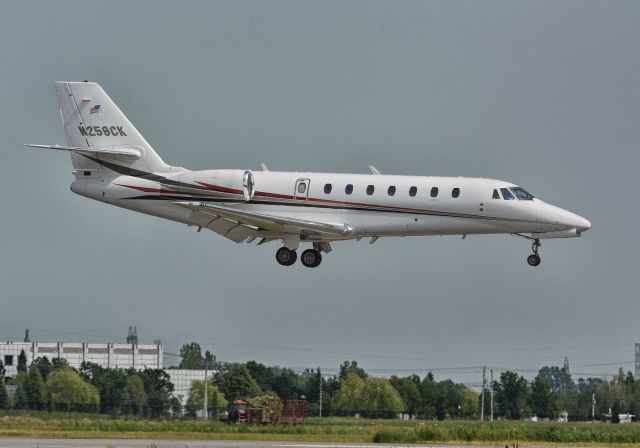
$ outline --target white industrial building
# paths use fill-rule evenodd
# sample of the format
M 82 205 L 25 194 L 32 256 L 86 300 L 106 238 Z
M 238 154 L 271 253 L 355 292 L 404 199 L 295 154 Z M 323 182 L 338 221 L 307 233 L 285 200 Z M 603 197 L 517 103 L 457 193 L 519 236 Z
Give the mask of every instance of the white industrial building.
M 163 348 L 159 340 L 152 344 L 138 344 L 135 331 L 130 328 L 129 343 L 97 343 L 75 342 L 0 342 L 0 360 L 4 364 L 6 380 L 17 375 L 18 358 L 23 349 L 26 356 L 28 367 L 36 359 L 46 357 L 50 360 L 57 358 L 65 359 L 71 367 L 78 369 L 83 362 L 90 362 L 106 368 L 120 368 L 125 369 L 132 368 L 140 370 L 147 368 L 163 369 Z M 186 403 L 193 380 L 205 380 L 205 370 L 165 369 L 174 387 L 174 396 L 179 399 L 183 407 Z M 209 370 L 206 375 L 208 379 L 212 378 L 215 371 Z
M 78 369 L 83 362 L 91 362 L 106 368 L 132 368 L 140 370 L 147 368 L 163 368 L 163 351 L 161 343 L 147 344 L 128 343 L 120 344 L 111 343 L 61 342 L 0 342 L 0 359 L 6 368 L 5 377 L 9 378 L 14 377 L 17 373 L 18 357 L 23 349 L 27 359 L 27 367 L 37 358 L 46 357 L 50 360 L 56 358 L 65 359 L 71 367 Z
M 184 407 L 188 398 L 192 383 L 195 380 L 203 381 L 205 378 L 205 370 L 197 370 L 175 369 L 165 369 L 165 372 L 170 376 L 170 380 L 174 387 L 173 395 L 179 399 L 183 407 Z M 207 370 L 207 379 L 211 379 L 214 372 Z

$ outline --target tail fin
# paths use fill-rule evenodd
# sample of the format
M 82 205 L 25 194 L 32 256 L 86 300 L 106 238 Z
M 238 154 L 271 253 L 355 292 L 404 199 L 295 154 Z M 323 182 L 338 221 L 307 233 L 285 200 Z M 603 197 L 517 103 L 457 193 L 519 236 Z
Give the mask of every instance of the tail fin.
M 91 151 L 72 151 L 71 156 L 74 169 L 94 169 L 101 170 L 106 168 L 118 171 L 117 166 L 151 173 L 166 172 L 170 169 L 155 152 L 151 146 L 137 130 L 106 93 L 96 82 L 55 82 L 54 86 L 60 107 L 61 116 L 69 147 L 91 149 Z M 118 165 L 111 164 L 118 153 L 128 152 L 140 153 L 140 157 L 129 157 L 118 161 Z

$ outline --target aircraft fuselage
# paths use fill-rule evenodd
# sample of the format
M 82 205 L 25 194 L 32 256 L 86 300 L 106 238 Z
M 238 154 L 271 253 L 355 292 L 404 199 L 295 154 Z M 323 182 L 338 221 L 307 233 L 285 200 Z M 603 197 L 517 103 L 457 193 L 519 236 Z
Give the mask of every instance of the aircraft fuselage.
M 560 232 L 565 231 L 576 231 L 575 236 L 590 227 L 589 222 L 579 216 L 535 198 L 529 200 L 505 199 L 500 189 L 517 187 L 513 183 L 497 180 L 480 178 L 353 174 L 232 170 L 206 170 L 202 171 L 187 171 L 158 180 L 122 175 L 107 179 L 81 175 L 71 189 L 81 195 L 129 209 L 195 226 L 202 226 L 202 219 L 174 203 L 193 201 L 218 204 L 275 215 L 302 217 L 309 220 L 342 223 L 347 223 L 354 228 L 344 239 L 368 237 Z M 247 194 L 243 178 L 249 171 L 254 179 L 253 191 Z M 326 237 L 303 236 L 302 241 L 324 241 Z M 498 198 L 493 198 L 494 190 L 499 191 Z

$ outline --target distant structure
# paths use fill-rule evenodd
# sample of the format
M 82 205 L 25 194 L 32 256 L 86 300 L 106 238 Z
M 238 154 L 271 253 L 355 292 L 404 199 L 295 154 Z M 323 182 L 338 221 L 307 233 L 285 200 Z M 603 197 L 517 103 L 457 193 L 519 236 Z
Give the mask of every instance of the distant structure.
M 165 371 L 169 376 L 171 381 L 174 386 L 174 394 L 180 401 L 183 408 L 186 404 L 193 381 L 196 380 L 204 381 L 205 377 L 205 369 L 199 370 L 171 369 L 165 369 Z M 210 379 L 215 371 L 209 370 L 207 378 Z M 197 413 L 201 416 L 202 410 Z
M 624 414 L 618 414 L 620 424 L 627 424 L 632 423 L 632 419 L 637 416 L 636 415 L 628 413 Z
M 127 343 L 132 344 L 138 344 L 137 329 L 134 325 L 134 327 L 129 326 L 128 337 L 127 335 L 126 341 Z
M 23 349 L 27 357 L 27 364 L 30 365 L 34 360 L 45 356 L 49 359 L 60 358 L 66 360 L 71 367 L 78 369 L 83 362 L 91 362 L 106 368 L 132 368 L 140 370 L 147 368 L 163 368 L 163 349 L 161 344 L 147 344 L 129 343 L 125 344 L 74 342 L 0 342 L 0 360 L 4 362 L 6 378 L 13 378 L 17 373 L 18 357 Z
M 635 346 L 635 378 L 636 380 L 640 380 L 640 343 L 636 343 Z

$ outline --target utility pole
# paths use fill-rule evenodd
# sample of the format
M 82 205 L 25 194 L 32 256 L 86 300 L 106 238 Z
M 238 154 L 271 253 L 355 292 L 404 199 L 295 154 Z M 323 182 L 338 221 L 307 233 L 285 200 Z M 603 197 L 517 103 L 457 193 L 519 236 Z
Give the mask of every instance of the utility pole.
M 640 343 L 636 343 L 635 346 L 635 378 L 636 380 L 640 380 Z
M 484 421 L 484 408 L 485 398 L 484 400 L 485 394 L 486 374 L 486 366 L 483 366 L 482 371 L 482 382 L 481 403 L 481 421 Z
M 205 363 L 204 361 L 205 367 L 204 388 L 203 412 L 203 417 L 205 420 L 208 419 L 208 397 L 207 376 L 208 358 L 206 353 L 205 356 Z
M 322 415 L 323 395 L 323 380 L 320 367 L 318 367 L 319 387 L 319 416 L 321 419 Z
M 595 403 L 596 405 L 595 393 L 592 393 L 592 423 L 595 423 Z
M 494 402 L 494 398 L 493 381 L 494 383 L 493 374 L 493 369 L 491 369 L 490 372 L 490 382 L 491 380 L 490 387 L 490 420 L 493 421 L 494 419 L 494 411 L 493 406 Z

